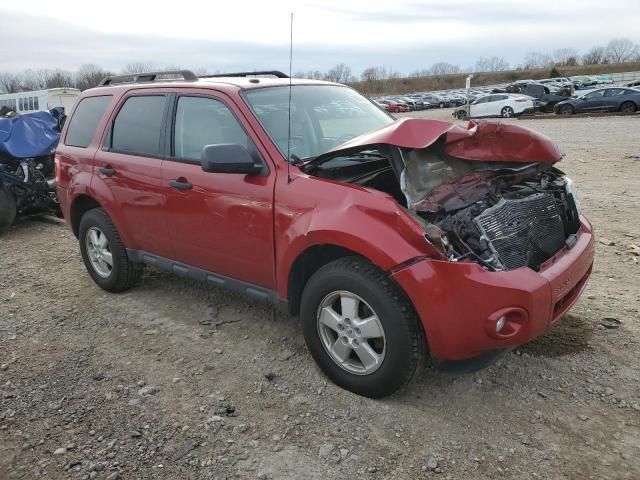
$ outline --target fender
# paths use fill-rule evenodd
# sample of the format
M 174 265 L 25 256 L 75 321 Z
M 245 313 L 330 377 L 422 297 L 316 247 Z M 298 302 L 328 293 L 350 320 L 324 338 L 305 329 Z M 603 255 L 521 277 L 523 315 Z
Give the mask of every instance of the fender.
M 355 252 L 386 271 L 413 258 L 439 254 L 426 240 L 421 226 L 387 194 L 358 186 L 300 174 L 289 185 L 280 183 L 276 186 L 275 217 L 276 275 L 278 291 L 282 298 L 287 298 L 289 273 L 296 259 L 308 248 L 320 245 L 335 245 Z
M 133 237 L 130 231 L 130 227 L 135 227 L 135 225 L 131 226 L 119 222 L 117 212 L 121 208 L 114 196 L 112 191 L 100 177 L 96 175 L 92 175 L 90 186 L 87 190 L 86 194 L 96 200 L 107 213 L 114 224 L 124 244 L 128 248 L 136 248 L 131 241 Z

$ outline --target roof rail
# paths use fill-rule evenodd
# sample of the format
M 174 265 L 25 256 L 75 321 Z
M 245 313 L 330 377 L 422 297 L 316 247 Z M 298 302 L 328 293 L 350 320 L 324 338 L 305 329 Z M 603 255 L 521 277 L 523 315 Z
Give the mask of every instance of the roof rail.
M 214 74 L 201 76 L 198 78 L 205 78 L 228 77 L 240 77 L 263 76 L 273 76 L 277 78 L 290 78 L 285 73 L 275 70 L 270 71 L 264 71 L 242 72 L 226 73 L 218 74 Z
M 127 74 L 108 76 L 103 79 L 98 86 L 104 86 L 121 83 L 131 83 L 154 82 L 158 76 L 165 75 L 181 75 L 185 81 L 194 81 L 199 78 L 190 70 L 168 70 L 166 71 L 148 72 Z M 170 80 L 165 78 L 159 80 Z

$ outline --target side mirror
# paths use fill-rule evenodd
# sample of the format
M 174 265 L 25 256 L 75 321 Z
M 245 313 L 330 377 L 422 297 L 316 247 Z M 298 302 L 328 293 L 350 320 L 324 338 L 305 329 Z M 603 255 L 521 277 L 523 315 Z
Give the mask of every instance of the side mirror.
M 203 171 L 211 173 L 232 173 L 252 175 L 258 175 L 262 170 L 262 163 L 256 162 L 246 147 L 238 144 L 217 144 L 204 146 L 201 156 L 201 166 Z

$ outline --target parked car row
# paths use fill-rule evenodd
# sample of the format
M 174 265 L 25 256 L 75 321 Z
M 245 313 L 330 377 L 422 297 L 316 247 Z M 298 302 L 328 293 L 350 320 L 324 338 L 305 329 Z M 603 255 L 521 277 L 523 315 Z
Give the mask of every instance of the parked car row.
M 534 98 L 534 107 L 546 112 L 553 112 L 556 104 L 562 102 L 566 97 L 575 96 L 577 91 L 585 89 L 590 89 L 599 84 L 609 84 L 613 82 L 611 74 L 596 76 L 556 77 L 536 80 L 530 79 L 524 79 L 513 82 L 486 86 L 473 87 L 468 91 L 464 89 L 458 89 L 411 93 L 404 95 L 395 95 L 374 97 L 373 101 L 380 107 L 392 113 L 407 112 L 432 108 L 439 108 L 460 107 L 466 105 L 467 97 L 472 105 L 478 100 L 493 94 L 519 94 Z M 517 115 L 520 109 L 513 108 L 513 115 Z M 501 109 L 507 104 L 502 106 L 496 115 L 502 116 Z M 480 104 L 486 103 L 494 103 L 483 100 Z M 507 109 L 504 113 L 509 114 L 511 110 Z M 460 115 L 454 112 L 454 116 Z

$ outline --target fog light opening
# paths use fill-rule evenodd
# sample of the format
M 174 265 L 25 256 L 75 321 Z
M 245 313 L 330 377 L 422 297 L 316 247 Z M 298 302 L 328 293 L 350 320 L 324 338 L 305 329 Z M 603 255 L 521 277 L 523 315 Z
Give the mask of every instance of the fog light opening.
M 503 315 L 497 320 L 496 325 L 496 333 L 500 333 L 504 326 L 505 326 L 506 320 L 506 315 Z

